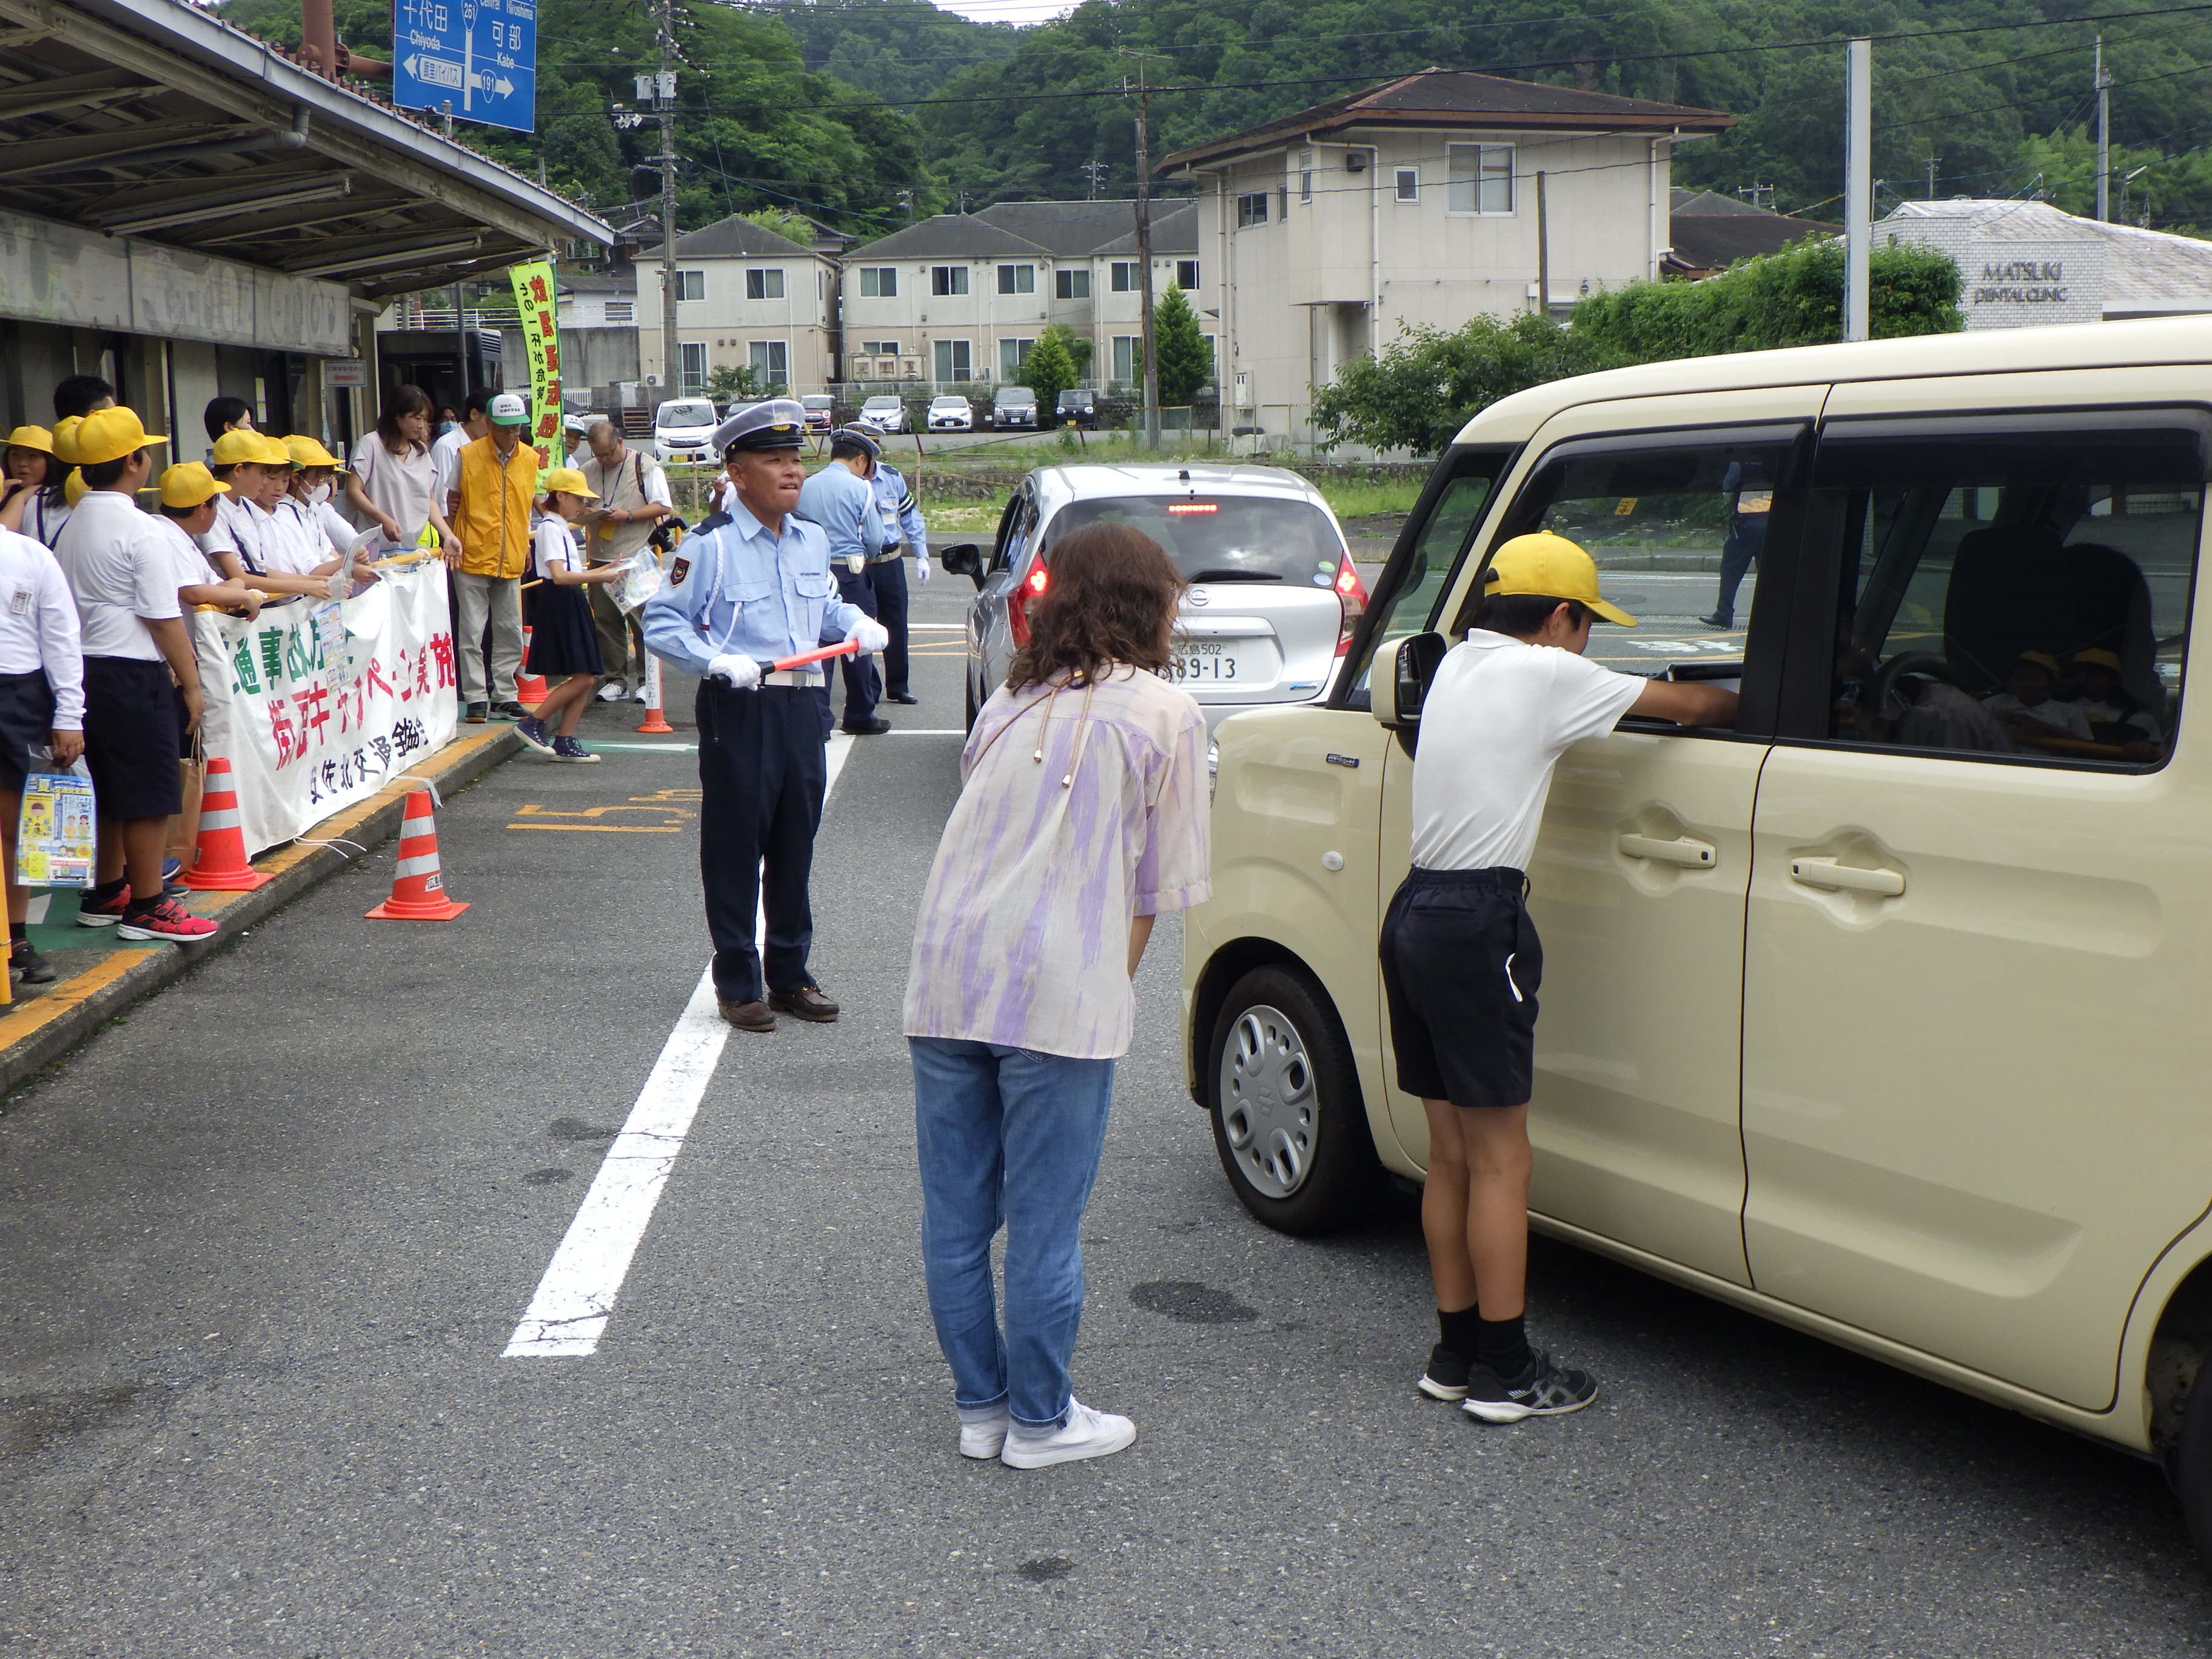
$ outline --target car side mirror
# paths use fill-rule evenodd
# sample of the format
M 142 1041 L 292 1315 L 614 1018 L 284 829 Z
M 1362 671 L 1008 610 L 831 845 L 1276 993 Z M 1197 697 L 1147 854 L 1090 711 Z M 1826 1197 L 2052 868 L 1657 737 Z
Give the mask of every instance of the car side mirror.
M 948 573 L 968 575 L 979 589 L 984 585 L 981 551 L 978 545 L 972 544 L 962 544 L 939 550 L 939 561 Z
M 1382 726 L 1401 731 L 1417 731 L 1426 692 L 1448 647 L 1443 635 L 1422 632 L 1385 644 L 1377 653 L 1370 678 L 1370 702 L 1373 716 Z

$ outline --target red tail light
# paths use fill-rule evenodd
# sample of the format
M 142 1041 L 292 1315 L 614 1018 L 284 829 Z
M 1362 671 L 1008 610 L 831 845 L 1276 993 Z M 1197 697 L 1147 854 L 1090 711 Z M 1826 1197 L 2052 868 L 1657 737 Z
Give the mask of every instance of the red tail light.
M 1334 654 L 1340 659 L 1348 653 L 1356 624 L 1364 613 L 1369 595 L 1348 552 L 1342 558 L 1333 586 L 1340 599 L 1341 609 L 1340 635 Z
M 1030 630 L 1026 612 L 1027 603 L 1046 592 L 1048 583 L 1047 569 L 1041 551 L 1033 556 L 1030 568 L 1007 597 L 1008 620 L 1016 647 L 1025 647 L 1030 640 Z

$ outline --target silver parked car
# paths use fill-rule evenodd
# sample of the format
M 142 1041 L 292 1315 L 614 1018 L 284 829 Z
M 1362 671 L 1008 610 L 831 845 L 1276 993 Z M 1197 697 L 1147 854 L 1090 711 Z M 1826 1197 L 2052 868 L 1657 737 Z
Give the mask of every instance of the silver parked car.
M 1052 549 L 1069 532 L 1099 522 L 1132 525 L 1162 544 L 1191 585 L 1182 605 L 1176 653 L 1168 674 L 1203 705 L 1210 725 L 1240 709 L 1322 700 L 1367 599 L 1340 529 L 1325 500 L 1308 481 L 1284 469 L 1241 465 L 1080 465 L 1043 467 L 1029 473 L 1003 511 L 993 545 L 962 544 L 939 550 L 946 570 L 971 576 L 978 590 L 968 618 L 967 720 L 1005 680 L 1012 656 L 1027 636 L 1025 605 L 1049 585 Z
M 908 428 L 908 414 L 902 399 L 893 394 L 879 394 L 865 399 L 857 415 L 856 423 L 868 425 L 885 433 L 904 433 Z

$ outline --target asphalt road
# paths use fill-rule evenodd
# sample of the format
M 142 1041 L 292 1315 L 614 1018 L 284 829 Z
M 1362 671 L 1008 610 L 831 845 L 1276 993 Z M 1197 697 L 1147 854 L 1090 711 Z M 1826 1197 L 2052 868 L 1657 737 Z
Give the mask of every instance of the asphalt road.
M 1538 1246 L 1532 1308 L 1542 1339 L 1603 1379 L 1601 1404 L 1567 1420 L 1487 1431 L 1412 1389 L 1432 1331 L 1418 1231 L 1406 1205 L 1334 1241 L 1297 1243 L 1259 1229 L 1232 1200 L 1174 1060 L 1177 933 L 1164 927 L 1140 976 L 1140 1017 L 1090 1220 L 1081 1395 L 1139 1421 L 1137 1446 L 1105 1462 L 1026 1474 L 962 1461 L 919 1283 L 908 1085 L 896 1024 L 912 908 L 956 779 L 958 696 L 953 657 L 926 657 L 907 732 L 854 745 L 818 844 L 817 973 L 847 1012 L 837 1026 L 730 1036 L 596 1353 L 508 1359 L 501 1352 L 703 967 L 689 753 L 612 748 L 596 769 L 516 760 L 447 803 L 439 822 L 450 888 L 473 908 L 449 925 L 364 922 L 391 877 L 389 854 L 329 882 L 8 1101 L 0 1121 L 0 1650 L 49 1659 L 448 1656 L 1135 1656 L 2143 1655 L 2203 1651 L 2212 1607 L 2153 1469 L 1565 1249 Z M 923 619 L 957 620 L 961 586 L 939 578 Z M 632 741 L 629 720 L 595 711 L 586 738 Z

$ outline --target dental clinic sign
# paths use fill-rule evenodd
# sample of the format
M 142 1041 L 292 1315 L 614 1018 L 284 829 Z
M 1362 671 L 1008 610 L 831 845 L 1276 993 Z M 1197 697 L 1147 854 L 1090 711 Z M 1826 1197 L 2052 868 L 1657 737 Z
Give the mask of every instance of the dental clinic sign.
M 1875 241 L 1917 242 L 1944 252 L 1959 267 L 1962 279 L 1960 306 L 1968 331 L 2100 321 L 2105 312 L 2108 245 L 2095 229 L 2045 203 L 1963 200 L 1907 204 L 1875 227 Z

